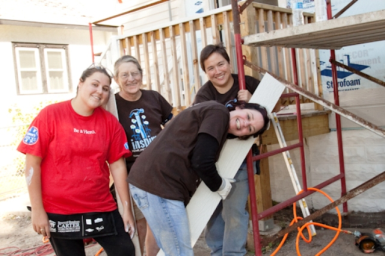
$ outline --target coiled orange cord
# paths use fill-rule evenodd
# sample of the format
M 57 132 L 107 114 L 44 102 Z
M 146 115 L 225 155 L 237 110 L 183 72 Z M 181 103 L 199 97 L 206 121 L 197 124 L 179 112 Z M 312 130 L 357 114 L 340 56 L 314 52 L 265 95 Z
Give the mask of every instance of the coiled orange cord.
M 338 207 L 335 207 L 336 211 L 337 211 L 338 219 L 339 223 L 338 228 L 336 228 L 326 225 L 319 223 L 313 222 L 309 222 L 303 225 L 302 227 L 298 228 L 298 232 L 296 240 L 296 247 L 297 255 L 301 256 L 299 248 L 299 237 L 301 237 L 305 242 L 310 243 L 312 240 L 311 232 L 309 226 L 310 225 L 321 226 L 321 227 L 337 231 L 336 235 L 334 237 L 331 242 L 318 253 L 315 255 L 318 256 L 325 252 L 336 240 L 337 239 L 340 232 L 348 233 L 352 233 L 350 231 L 342 230 L 341 229 L 342 224 L 340 211 L 339 211 Z M 304 218 L 298 217 L 296 211 L 296 203 L 293 203 L 293 211 L 294 217 L 290 224 L 290 227 L 295 222 Z M 287 232 L 283 238 L 281 242 L 274 252 L 270 255 L 272 256 L 276 255 L 276 253 L 280 250 L 287 238 L 288 234 Z M 333 203 L 333 199 L 328 195 L 324 192 L 318 189 L 314 188 L 308 188 L 308 190 L 310 190 L 318 192 L 322 194 L 326 197 Z M 304 235 L 302 233 L 305 228 L 307 228 L 309 237 L 309 239 L 306 239 Z M 302 189 L 298 194 L 302 193 L 303 191 Z

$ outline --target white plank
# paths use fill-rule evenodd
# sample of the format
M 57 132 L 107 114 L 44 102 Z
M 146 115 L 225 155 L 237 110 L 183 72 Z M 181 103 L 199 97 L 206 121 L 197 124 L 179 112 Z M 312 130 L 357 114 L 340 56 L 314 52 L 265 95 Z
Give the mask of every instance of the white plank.
M 211 192 L 202 181 L 186 208 L 189 221 L 189 225 L 191 238 L 191 244 L 194 246 L 206 225 L 221 199 L 217 192 Z M 232 139 L 225 142 L 217 163 L 216 162 L 217 169 L 221 177 L 233 178 L 238 170 L 254 142 L 255 138 L 252 137 L 247 140 Z M 266 108 L 269 113 L 270 113 L 276 104 L 285 88 L 282 84 L 270 75 L 266 74 L 261 81 L 257 89 L 250 100 L 253 103 L 258 103 Z M 159 251 L 158 256 L 164 255 L 163 251 Z

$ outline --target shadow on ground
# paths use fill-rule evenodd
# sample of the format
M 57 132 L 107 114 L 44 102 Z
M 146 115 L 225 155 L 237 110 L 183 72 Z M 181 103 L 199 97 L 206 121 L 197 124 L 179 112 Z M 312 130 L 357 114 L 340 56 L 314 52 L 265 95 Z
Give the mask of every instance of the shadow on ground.
M 24 250 L 40 247 L 44 245 L 41 240 L 42 237 L 34 232 L 31 225 L 30 214 L 26 207 L 29 203 L 28 195 L 24 194 L 11 199 L 0 201 L 0 255 L 6 255 L 17 248 Z M 341 233 L 336 241 L 322 256 L 363 256 L 364 254 L 354 244 L 355 240 L 354 236 Z M 346 229 L 353 231 L 358 230 L 362 232 L 367 232 L 371 231 L 375 228 L 385 228 L 377 214 L 362 214 L 353 213 L 350 218 L 346 217 L 344 222 L 350 226 Z M 315 255 L 323 249 L 335 236 L 336 232 L 323 229 L 317 229 L 317 234 L 309 244 L 301 240 L 299 243 L 300 254 L 304 256 L 311 256 Z M 294 232 L 289 235 L 288 239 L 276 256 L 296 256 L 296 240 L 297 232 Z M 194 248 L 194 255 L 199 256 L 210 256 L 210 251 L 205 242 L 202 234 Z M 284 210 L 275 216 L 277 224 L 284 226 L 290 222 L 292 216 L 290 210 Z M 97 243 L 86 248 L 86 256 L 93 256 L 99 251 L 100 247 Z M 271 255 L 275 247 L 279 244 L 280 239 L 267 246 L 264 247 L 264 255 Z M 333 215 L 325 215 L 332 224 L 336 225 Z M 371 255 L 384 255 L 385 253 L 381 251 L 376 251 Z M 255 252 L 249 252 L 246 256 L 255 255 Z M 350 227 L 354 224 L 355 228 Z M 101 256 L 106 255 L 102 252 Z M 53 253 L 48 255 L 55 255 Z M 382 225 L 376 226 L 378 224 Z

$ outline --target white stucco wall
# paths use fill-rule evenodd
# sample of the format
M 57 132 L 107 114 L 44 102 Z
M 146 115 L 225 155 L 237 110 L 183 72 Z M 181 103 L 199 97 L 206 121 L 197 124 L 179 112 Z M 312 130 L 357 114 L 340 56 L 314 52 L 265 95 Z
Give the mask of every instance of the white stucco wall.
M 342 132 L 343 141 L 347 191 L 351 190 L 364 182 L 385 171 L 385 139 L 367 130 L 348 130 Z M 339 174 L 339 163 L 336 131 L 327 134 L 310 137 L 305 139 L 305 153 L 307 173 L 307 179 L 308 187 L 314 186 L 330 178 Z M 272 199 L 276 201 L 283 201 L 295 195 L 282 155 L 280 154 L 269 158 Z M 385 210 L 385 183 L 381 183 L 347 202 L 349 211 L 376 212 Z M 331 202 L 321 195 L 313 195 L 306 198 L 308 205 L 316 209 L 320 209 Z M 327 193 L 335 200 L 341 198 L 341 183 L 338 181 L 322 189 Z M 301 182 L 299 149 L 290 151 L 300 182 Z M 279 148 L 278 145 L 272 145 L 267 147 L 269 151 Z M 292 141 L 287 144 L 290 146 L 298 141 Z
M 77 83 L 82 71 L 92 64 L 89 30 L 87 26 L 81 29 L 70 29 L 55 27 L 48 28 L 43 25 L 40 27 L 7 25 L 0 25 L 0 54 L 1 58 L 0 65 L 0 76 L 2 79 L 2 92 L 0 95 L 0 115 L 2 119 L 1 126 L 8 126 L 11 122 L 11 116 L 7 113 L 10 106 L 16 104 L 20 107 L 28 111 L 38 103 L 44 101 L 59 101 L 69 99 L 75 95 Z M 68 93 L 52 94 L 17 95 L 13 53 L 12 42 L 37 43 L 68 44 L 70 74 L 70 78 L 72 85 L 72 92 Z M 102 52 L 108 43 L 113 32 L 93 30 L 94 53 Z

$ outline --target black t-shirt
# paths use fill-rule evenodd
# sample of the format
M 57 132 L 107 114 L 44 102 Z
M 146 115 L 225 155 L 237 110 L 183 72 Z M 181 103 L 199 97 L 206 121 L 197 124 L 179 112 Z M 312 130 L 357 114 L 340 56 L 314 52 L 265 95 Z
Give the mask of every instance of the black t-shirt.
M 128 169 L 136 159 L 151 142 L 162 130 L 161 126 L 169 117 L 173 107 L 156 91 L 145 90 L 141 90 L 142 94 L 140 98 L 136 101 L 128 101 L 124 99 L 117 93 L 115 96 L 117 106 L 119 121 L 122 125 L 125 131 L 131 152 L 133 153 L 131 157 L 126 158 Z
M 137 159 L 132 167 L 128 178 L 128 182 L 137 187 L 148 192 L 167 199 L 183 201 L 186 205 L 195 191 L 197 186 L 198 175 L 192 170 L 190 161 L 191 153 L 195 146 L 198 134 L 202 133 L 206 133 L 216 139 L 220 145 L 217 154 L 217 161 L 221 149 L 226 139 L 229 122 L 229 113 L 225 106 L 214 101 L 210 101 L 198 104 L 184 110 L 170 121 L 165 128 Z
M 194 100 L 194 104 L 196 103 L 203 102 L 211 100 L 214 100 L 222 104 L 226 104 L 227 102 L 236 98 L 238 94 L 239 90 L 239 82 L 237 74 L 232 74 L 233 80 L 234 78 L 234 83 L 232 87 L 231 87 L 229 91 L 223 94 L 219 93 L 210 81 L 206 82 L 198 91 L 196 95 Z M 245 76 L 246 88 L 252 95 L 258 86 L 260 81 L 250 76 Z

